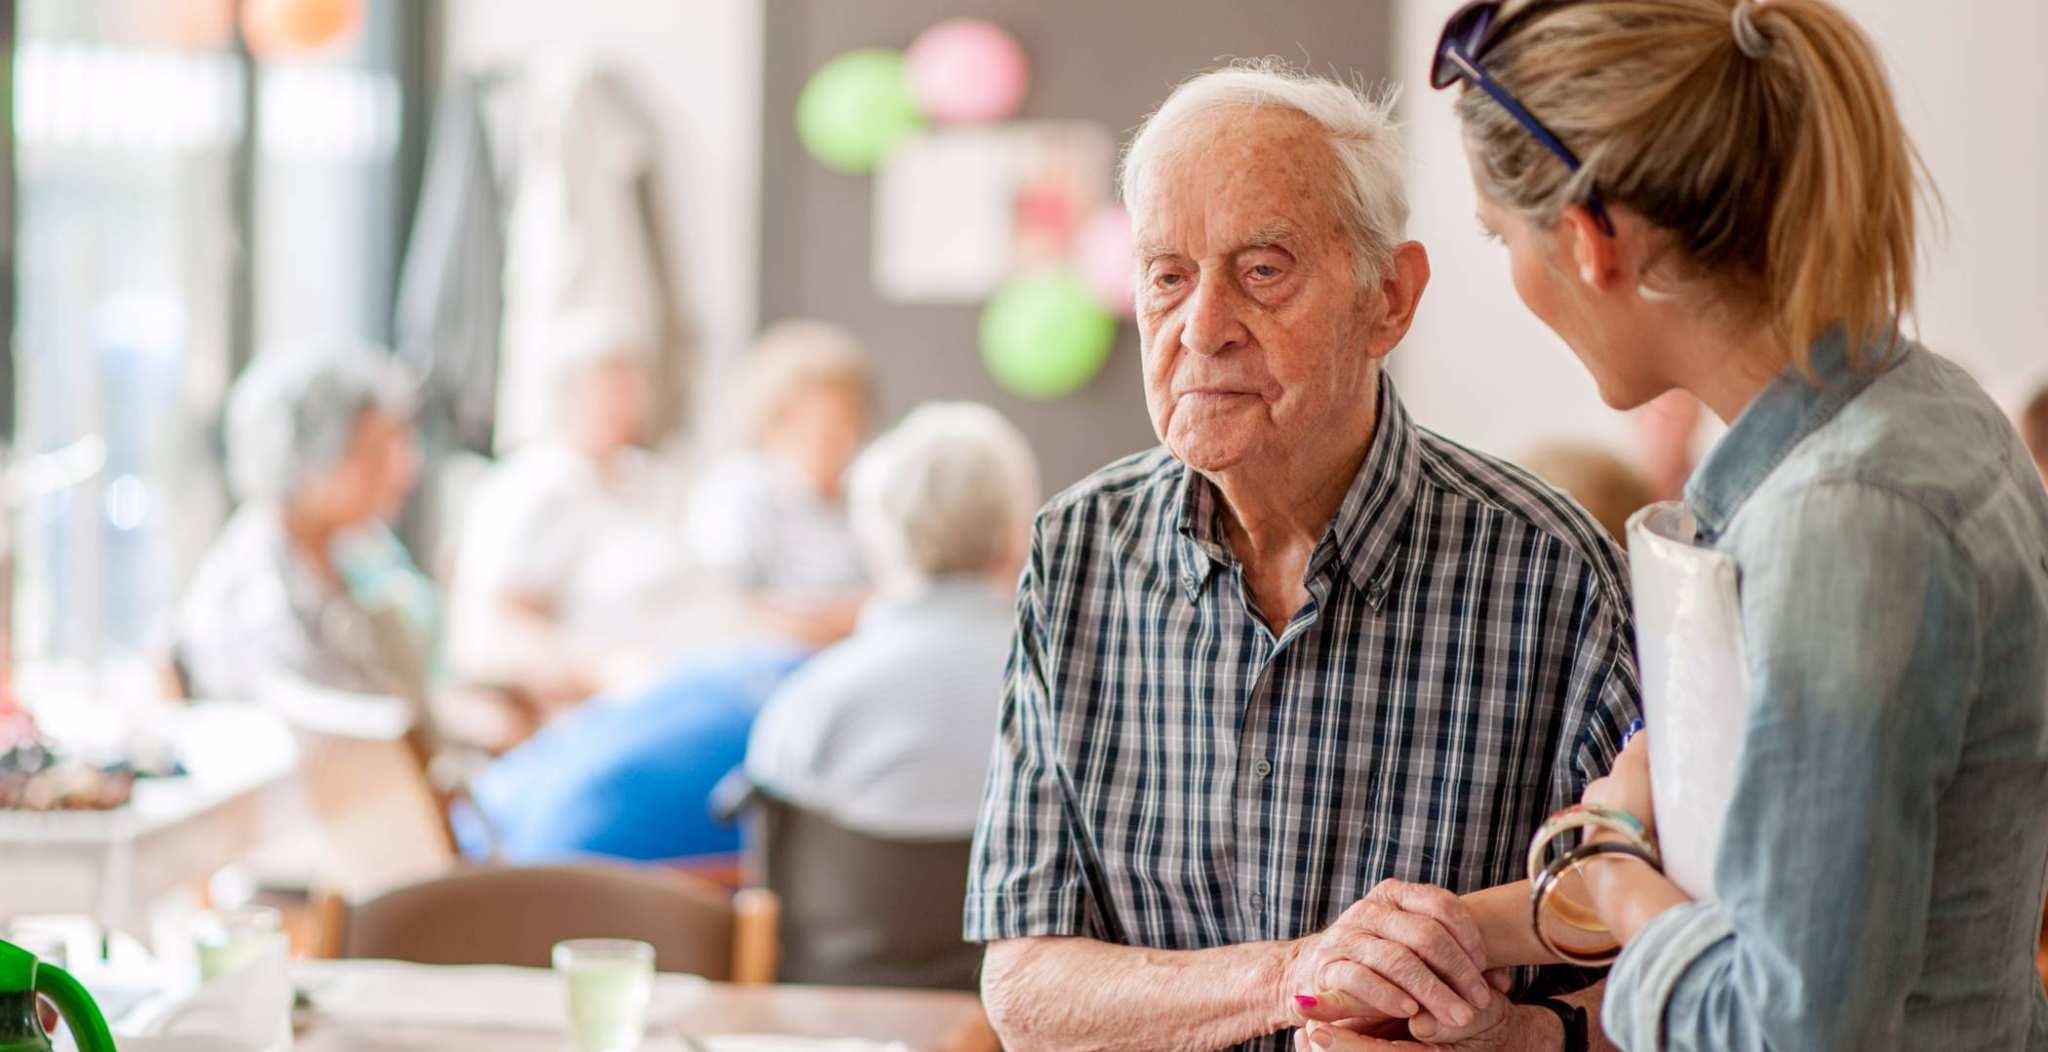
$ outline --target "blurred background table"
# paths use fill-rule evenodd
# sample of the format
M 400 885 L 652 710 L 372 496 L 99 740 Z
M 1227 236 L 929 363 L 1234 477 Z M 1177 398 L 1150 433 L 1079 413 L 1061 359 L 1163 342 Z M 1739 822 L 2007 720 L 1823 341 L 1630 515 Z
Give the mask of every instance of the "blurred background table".
M 172 737 L 188 773 L 180 777 L 141 780 L 127 806 L 100 812 L 0 812 L 0 871 L 8 875 L 0 890 L 0 918 L 30 914 L 85 914 L 112 930 L 141 931 L 149 904 L 176 887 L 199 880 L 249 852 L 264 836 L 270 808 L 293 790 L 297 753 L 290 731 L 280 718 L 252 704 L 197 704 L 177 715 Z

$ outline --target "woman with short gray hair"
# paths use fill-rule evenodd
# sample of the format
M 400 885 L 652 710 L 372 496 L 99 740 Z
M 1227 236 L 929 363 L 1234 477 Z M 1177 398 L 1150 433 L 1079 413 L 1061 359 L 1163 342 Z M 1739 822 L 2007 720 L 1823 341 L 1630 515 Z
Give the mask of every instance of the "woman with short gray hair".
M 432 632 L 431 595 L 392 594 L 395 617 L 367 608 L 350 591 L 351 566 L 411 564 L 384 525 L 398 514 L 419 468 L 410 422 L 413 382 L 400 365 L 379 348 L 342 344 L 270 350 L 256 360 L 233 388 L 226 420 L 229 476 L 241 504 L 199 565 L 178 615 L 175 646 L 186 689 L 197 697 L 257 697 L 282 678 L 342 691 L 412 699 L 423 697 L 425 642 Z

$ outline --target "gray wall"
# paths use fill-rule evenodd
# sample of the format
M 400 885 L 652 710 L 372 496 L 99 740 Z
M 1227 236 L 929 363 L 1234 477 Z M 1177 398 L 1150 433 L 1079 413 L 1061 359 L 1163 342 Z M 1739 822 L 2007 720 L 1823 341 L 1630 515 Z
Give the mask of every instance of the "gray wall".
M 763 322 L 805 315 L 843 324 L 858 334 L 879 359 L 885 420 L 933 398 L 972 399 L 993 404 L 1023 428 L 1040 454 L 1048 494 L 1120 455 L 1156 444 L 1141 401 L 1136 330 L 1126 322 L 1106 370 L 1086 389 L 1056 402 L 1027 402 L 1004 393 L 984 371 L 975 342 L 979 305 L 898 304 L 882 301 L 869 278 L 872 177 L 832 174 L 805 155 L 795 136 L 792 113 L 803 82 L 822 62 L 847 49 L 870 46 L 905 47 L 921 29 L 947 16 L 989 17 L 1017 35 L 1032 64 L 1032 86 L 1021 118 L 1082 118 L 1103 121 L 1120 141 L 1184 77 L 1229 57 L 1278 55 L 1321 71 L 1379 79 L 1388 71 L 1392 0 L 1329 0 L 1261 4 L 1230 0 L 768 0 L 766 8 L 760 316 Z

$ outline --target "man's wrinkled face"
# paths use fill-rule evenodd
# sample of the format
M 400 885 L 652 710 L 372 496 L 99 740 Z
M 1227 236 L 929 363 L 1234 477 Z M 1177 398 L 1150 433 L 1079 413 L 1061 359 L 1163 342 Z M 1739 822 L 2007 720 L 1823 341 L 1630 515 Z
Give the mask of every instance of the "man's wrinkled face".
M 1325 441 L 1357 442 L 1356 421 L 1370 418 L 1378 360 L 1368 346 L 1381 299 L 1360 277 L 1359 260 L 1339 207 L 1344 175 L 1320 127 L 1301 113 L 1283 109 L 1224 108 L 1193 117 L 1178 131 L 1173 148 L 1155 160 L 1135 193 L 1133 220 L 1139 270 L 1137 305 L 1148 407 L 1156 432 L 1174 454 L 1199 471 L 1221 471 L 1243 463 L 1283 462 L 1301 446 Z

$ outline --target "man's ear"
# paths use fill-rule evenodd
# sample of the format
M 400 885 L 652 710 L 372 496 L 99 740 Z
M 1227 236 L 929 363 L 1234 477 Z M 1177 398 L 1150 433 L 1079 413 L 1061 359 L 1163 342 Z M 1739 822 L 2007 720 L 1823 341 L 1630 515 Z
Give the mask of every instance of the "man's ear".
M 1592 291 L 1605 292 L 1621 282 L 1619 248 L 1614 237 L 1610 237 L 1602 230 L 1599 222 L 1583 205 L 1573 204 L 1566 207 L 1559 220 L 1558 233 L 1567 239 L 1571 250 L 1575 276 Z
M 1418 242 L 1410 241 L 1397 246 L 1391 256 L 1386 274 L 1380 282 L 1379 291 L 1385 303 L 1384 312 L 1376 327 L 1370 351 L 1373 358 L 1383 358 L 1397 346 L 1410 328 L 1431 274 L 1427 250 Z

